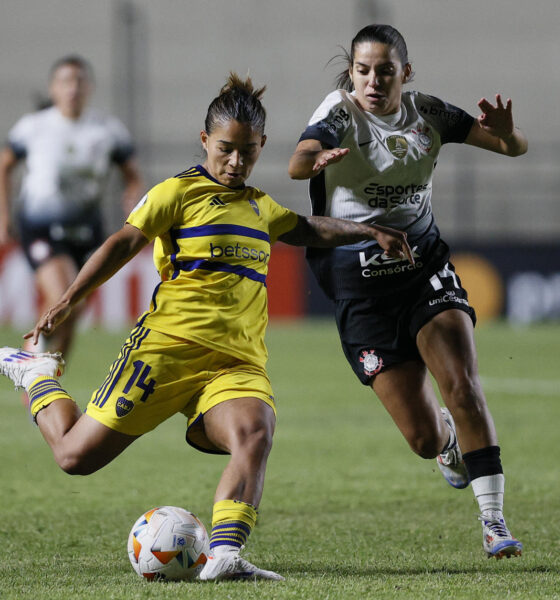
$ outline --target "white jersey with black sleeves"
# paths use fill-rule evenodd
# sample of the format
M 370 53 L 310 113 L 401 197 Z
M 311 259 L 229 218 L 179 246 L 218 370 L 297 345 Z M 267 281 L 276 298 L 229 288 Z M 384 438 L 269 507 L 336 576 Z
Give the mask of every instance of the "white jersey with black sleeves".
M 439 232 L 434 222 L 431 203 L 433 173 L 441 146 L 450 142 L 463 143 L 475 119 L 461 109 L 431 96 L 414 91 L 403 93 L 399 113 L 386 117 L 378 117 L 360 108 L 354 93 L 337 90 L 328 95 L 314 113 L 299 141 L 310 139 L 319 140 L 324 147 L 350 148 L 350 152 L 339 162 L 330 165 L 309 182 L 313 214 L 348 219 L 362 223 L 383 225 L 406 231 L 417 261 L 416 267 L 385 257 L 375 242 L 365 242 L 337 249 L 312 249 L 307 253 L 311 266 L 327 294 L 336 299 L 374 295 L 400 290 L 418 276 L 434 259 L 433 255 L 439 244 Z
M 328 216 L 407 229 L 419 222 L 428 222 L 431 209 L 432 175 L 441 145 L 447 142 L 463 142 L 474 120 L 462 110 L 429 96 L 415 92 L 403 93 L 400 116 L 394 124 L 361 109 L 352 93 L 337 89 L 328 95 L 315 112 L 300 140 L 317 139 L 329 147 L 349 148 L 350 152 L 345 158 L 324 170 L 324 193 L 322 199 L 317 193 L 312 196 L 313 208 Z
M 94 109 L 88 109 L 76 120 L 65 118 L 55 106 L 25 115 L 13 126 L 8 136 L 8 145 L 19 159 L 24 159 L 26 169 L 22 182 L 20 197 L 22 215 L 28 222 L 73 221 L 98 209 L 102 194 L 112 162 L 123 163 L 133 155 L 134 151 L 130 134 L 119 120 Z

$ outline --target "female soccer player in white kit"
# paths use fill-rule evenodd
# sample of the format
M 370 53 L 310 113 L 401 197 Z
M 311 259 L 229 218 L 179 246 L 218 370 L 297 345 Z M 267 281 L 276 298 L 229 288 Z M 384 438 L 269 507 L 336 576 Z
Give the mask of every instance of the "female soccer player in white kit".
M 50 71 L 49 90 L 52 106 L 23 116 L 10 130 L 6 146 L 0 153 L 0 246 L 9 242 L 12 234 L 11 187 L 14 169 L 19 162 L 25 162 L 25 171 L 19 196 L 18 211 L 20 242 L 30 265 L 35 273 L 35 281 L 45 308 L 55 302 L 70 283 L 89 256 L 103 241 L 101 201 L 112 164 L 117 165 L 124 179 L 123 204 L 127 214 L 142 191 L 142 183 L 135 159 L 135 152 L 129 132 L 118 119 L 88 106 L 93 87 L 93 75 L 89 63 L 80 56 L 68 55 L 56 61 Z M 67 353 L 71 343 L 75 319 L 74 314 L 46 342 L 48 349 Z
M 502 516 L 504 481 L 496 430 L 480 384 L 473 333 L 475 316 L 449 258 L 449 249 L 440 236 L 431 208 L 432 174 L 443 143 L 465 143 L 509 156 L 525 154 L 528 142 L 513 123 L 510 99 L 505 106 L 498 94 L 494 106 L 484 98 L 478 104 L 483 114 L 476 119 L 451 104 L 417 91 L 403 92 L 402 86 L 411 79 L 412 70 L 403 36 L 389 25 L 371 25 L 360 30 L 353 40 L 347 68 L 338 79 L 339 89 L 329 94 L 315 111 L 290 161 L 289 172 L 293 179 L 309 179 L 313 213 L 398 228 L 406 232 L 416 262 L 389 257 L 372 241 L 337 248 L 308 250 L 308 260 L 323 290 L 335 303 L 336 319 L 345 355 L 359 379 L 373 389 L 414 451 L 424 458 L 435 458 L 448 483 L 459 489 L 471 485 L 480 506 L 484 549 L 490 558 L 522 554 L 522 544 L 511 535 Z M 440 408 L 428 375 L 433 374 L 447 408 Z

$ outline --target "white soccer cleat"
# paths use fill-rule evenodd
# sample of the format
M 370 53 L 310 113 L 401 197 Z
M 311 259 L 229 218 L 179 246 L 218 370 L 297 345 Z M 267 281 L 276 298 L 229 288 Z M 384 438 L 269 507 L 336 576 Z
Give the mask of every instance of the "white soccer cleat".
M 483 534 L 483 548 L 489 558 L 494 558 L 500 559 L 504 557 L 521 556 L 523 548 L 522 543 L 513 537 L 506 525 L 501 512 L 497 511 L 490 511 L 479 516 L 479 520 L 482 522 Z
M 30 352 L 15 348 L 8 347 L 0 348 L 0 374 L 4 375 L 11 379 L 14 384 L 16 389 L 27 389 L 30 384 L 36 379 L 43 376 L 50 377 L 57 377 L 62 375 L 65 363 L 60 352 L 54 353 L 48 353 Z
M 212 555 L 209 556 L 199 576 L 199 580 L 208 581 L 234 580 L 245 579 L 284 580 L 284 577 L 272 571 L 261 569 L 253 565 L 241 557 L 238 552 L 227 552 L 216 557 Z
M 467 470 L 464 462 L 462 458 L 462 454 L 458 444 L 456 431 L 454 421 L 448 408 L 440 407 L 444 419 L 450 427 L 455 441 L 451 448 L 448 449 L 437 456 L 437 464 L 444 477 L 451 486 L 460 489 L 466 488 L 470 482 Z

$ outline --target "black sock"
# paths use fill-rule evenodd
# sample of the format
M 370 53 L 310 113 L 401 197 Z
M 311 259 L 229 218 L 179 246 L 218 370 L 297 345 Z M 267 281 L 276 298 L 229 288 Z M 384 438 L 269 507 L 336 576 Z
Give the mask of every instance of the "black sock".
M 490 446 L 462 454 L 463 458 L 471 481 L 480 477 L 504 473 L 503 472 L 500 456 L 500 446 Z

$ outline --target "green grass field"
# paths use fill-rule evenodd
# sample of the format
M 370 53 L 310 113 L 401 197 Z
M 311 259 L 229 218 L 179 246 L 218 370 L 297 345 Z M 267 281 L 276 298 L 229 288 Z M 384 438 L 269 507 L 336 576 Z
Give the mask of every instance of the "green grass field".
M 126 550 L 128 531 L 141 512 L 160 504 L 185 506 L 209 525 L 213 492 L 225 459 L 197 453 L 185 443 L 183 418 L 176 417 L 134 444 L 125 454 L 99 473 L 84 478 L 67 476 L 57 468 L 37 429 L 30 425 L 9 380 L 0 380 L 0 541 L 0 598 L 54 599 L 135 599 L 152 598 L 241 599 L 498 598 L 560 598 L 560 477 L 557 458 L 560 420 L 560 325 L 513 330 L 504 325 L 480 326 L 477 331 L 480 366 L 488 399 L 498 428 L 506 477 L 506 514 L 510 528 L 525 545 L 523 558 L 490 562 L 483 554 L 476 505 L 470 490 L 454 490 L 443 481 L 434 462 L 415 457 L 371 392 L 357 382 L 344 361 L 331 320 L 294 323 L 273 323 L 269 330 L 270 370 L 280 414 L 258 523 L 245 552 L 250 561 L 285 575 L 286 582 L 170 583 L 147 583 L 136 576 L 129 563 Z M 93 330 L 81 334 L 63 382 L 83 408 L 127 334 L 109 334 Z M 19 333 L 0 328 L 2 344 L 19 345 Z

